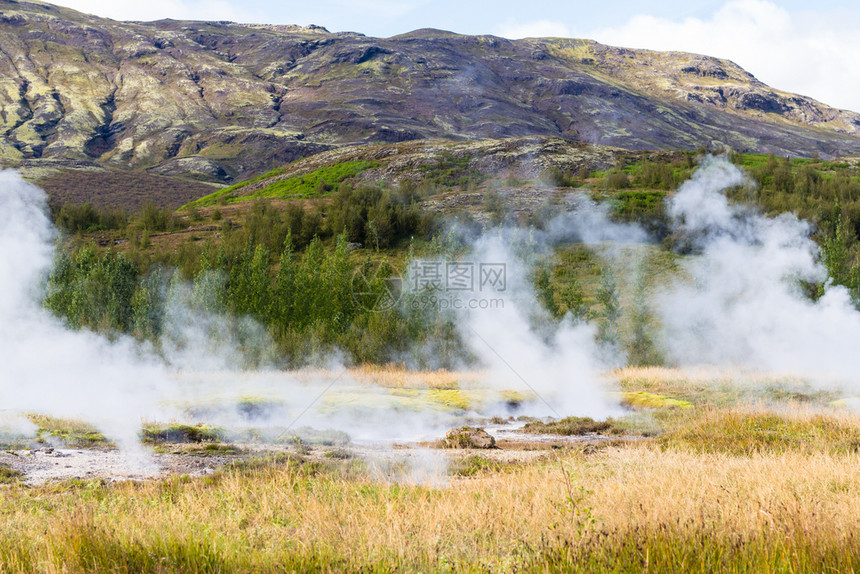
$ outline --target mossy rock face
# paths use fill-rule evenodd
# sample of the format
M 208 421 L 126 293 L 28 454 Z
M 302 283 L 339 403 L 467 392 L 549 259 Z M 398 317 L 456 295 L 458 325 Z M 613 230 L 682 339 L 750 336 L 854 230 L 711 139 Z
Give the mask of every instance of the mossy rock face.
M 450 430 L 443 441 L 444 448 L 461 449 L 491 449 L 496 448 L 495 438 L 482 428 L 465 426 Z

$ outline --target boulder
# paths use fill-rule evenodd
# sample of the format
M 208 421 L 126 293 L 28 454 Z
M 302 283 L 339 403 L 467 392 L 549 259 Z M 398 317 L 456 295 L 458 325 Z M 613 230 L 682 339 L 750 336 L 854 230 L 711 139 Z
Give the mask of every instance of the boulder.
M 465 426 L 452 429 L 447 433 L 443 443 L 444 448 L 471 449 L 491 449 L 496 448 L 495 439 L 486 431 L 482 428 Z

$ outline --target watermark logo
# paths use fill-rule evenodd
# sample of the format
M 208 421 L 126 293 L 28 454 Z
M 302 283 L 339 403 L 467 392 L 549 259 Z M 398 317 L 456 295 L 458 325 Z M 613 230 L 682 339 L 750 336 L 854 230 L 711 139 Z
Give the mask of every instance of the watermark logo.
M 370 261 L 357 268 L 353 275 L 351 285 L 354 300 L 362 307 L 368 310 L 384 312 L 395 308 L 403 302 L 405 307 L 414 310 L 475 310 L 500 309 L 504 307 L 504 294 L 508 287 L 507 267 L 505 263 L 490 262 L 429 260 L 418 259 L 410 262 L 405 278 L 387 261 Z
M 502 263 L 482 263 L 479 265 L 480 291 L 489 290 L 500 292 L 505 292 L 507 289 L 507 273 L 506 264 Z
M 408 286 L 411 296 L 407 303 L 413 310 L 423 310 L 434 309 L 438 311 L 500 309 L 504 307 L 504 298 L 500 295 L 507 291 L 507 268 L 505 263 L 494 262 L 421 260 L 415 260 L 410 265 L 408 277 Z
M 501 293 L 507 291 L 507 269 L 505 263 L 495 263 L 455 261 L 414 260 L 410 266 L 410 288 L 415 292 L 435 291 L 484 293 L 489 292 Z
M 351 289 L 353 297 L 357 304 L 368 310 L 384 312 L 396 307 L 402 296 L 402 276 L 386 261 L 369 261 L 356 269 L 351 280 Z
M 505 300 L 500 297 L 467 297 L 434 293 L 428 293 L 414 296 L 410 298 L 408 304 L 411 309 L 416 310 L 435 310 L 439 311 L 458 310 L 482 310 L 503 309 Z

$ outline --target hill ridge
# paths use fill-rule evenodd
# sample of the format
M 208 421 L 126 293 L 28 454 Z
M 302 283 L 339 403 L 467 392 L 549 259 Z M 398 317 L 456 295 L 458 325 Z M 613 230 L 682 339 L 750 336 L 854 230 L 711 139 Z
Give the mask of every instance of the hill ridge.
M 5 166 L 42 165 L 48 171 L 70 162 L 94 163 L 108 170 L 131 170 L 218 183 L 237 181 L 341 145 L 392 143 L 419 139 L 474 140 L 538 135 L 630 149 L 693 149 L 722 142 L 738 150 L 826 158 L 860 153 L 860 114 L 832 108 L 812 99 L 768 87 L 731 61 L 693 54 L 617 48 L 582 39 L 548 38 L 509 40 L 493 36 L 469 36 L 425 28 L 389 38 L 374 38 L 351 32 L 330 33 L 323 27 L 190 21 L 118 22 L 35 1 L 0 0 L 0 160 Z

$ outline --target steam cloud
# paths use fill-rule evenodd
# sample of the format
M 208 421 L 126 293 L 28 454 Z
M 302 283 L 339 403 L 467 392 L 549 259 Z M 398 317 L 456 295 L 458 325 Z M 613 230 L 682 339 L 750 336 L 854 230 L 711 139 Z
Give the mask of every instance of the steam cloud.
M 164 366 L 153 359 L 142 354 L 128 338 L 112 342 L 91 332 L 72 332 L 40 306 L 44 281 L 52 262 L 54 231 L 45 210 L 46 195 L 36 186 L 24 182 L 16 172 L 3 170 L 0 174 L 0 363 L 2 370 L 0 381 L 0 399 L 3 409 L 12 413 L 36 412 L 91 421 L 126 449 L 135 449 L 141 417 L 150 417 L 165 410 L 159 402 L 170 397 L 170 385 Z
M 819 259 L 819 249 L 810 237 L 811 225 L 789 214 L 771 218 L 741 206 L 731 205 L 720 191 L 744 182 L 744 174 L 724 158 L 708 158 L 692 178 L 681 186 L 669 206 L 677 230 L 701 250 L 701 254 L 688 259 L 685 267 L 692 280 L 678 282 L 658 298 L 659 314 L 664 327 L 663 344 L 672 359 L 683 365 L 706 363 L 794 373 L 821 381 L 837 378 L 846 383 L 859 383 L 860 359 L 855 347 L 860 337 L 860 315 L 852 305 L 847 290 L 840 286 L 827 285 L 824 295 L 814 302 L 802 293 L 801 281 L 816 283 L 824 282 L 828 274 Z
M 614 245 L 644 241 L 647 235 L 636 226 L 614 223 L 608 219 L 605 209 L 585 200 L 578 203 L 576 212 L 554 218 L 545 231 L 502 228 L 484 234 L 473 243 L 471 256 L 476 267 L 483 263 L 506 262 L 507 284 L 499 303 L 494 307 L 461 310 L 456 322 L 462 339 L 466 341 L 488 373 L 486 382 L 491 388 L 537 394 L 537 398 L 526 407 L 527 414 L 538 416 L 586 416 L 601 418 L 620 413 L 618 403 L 607 395 L 608 386 L 602 375 L 606 368 L 603 354 L 595 342 L 595 327 L 566 316 L 557 327 L 541 330 L 535 324 L 548 323 L 546 313 L 538 303 L 529 277 L 535 256 L 545 254 L 554 245 L 571 241 L 610 242 Z M 492 293 L 481 293 L 481 297 L 493 297 Z
M 402 417 L 386 393 L 363 387 L 365 394 L 379 393 L 374 417 L 361 410 L 325 409 L 320 392 L 331 380 L 313 386 L 280 371 L 238 373 L 235 341 L 225 340 L 215 347 L 201 332 L 220 329 L 215 318 L 192 314 L 181 301 L 189 296 L 178 287 L 168 320 L 175 340 L 158 356 L 129 337 L 110 340 L 88 331 L 71 331 L 41 306 L 46 276 L 52 264 L 55 233 L 45 210 L 46 194 L 11 171 L 1 171 L 0 182 L 0 424 L 32 430 L 17 414 L 35 412 L 90 421 L 125 449 L 135 450 L 141 421 L 183 417 L 182 405 L 235 401 L 244 394 L 265 397 L 284 407 L 270 412 L 266 424 L 283 426 L 301 413 L 305 424 L 338 428 L 360 438 L 400 440 L 408 436 L 437 433 L 454 422 L 448 414 L 424 413 Z M 821 298 L 812 302 L 802 292 L 799 281 L 822 282 L 826 276 L 808 224 L 789 214 L 771 219 L 747 208 L 731 205 L 720 191 L 745 182 L 743 173 L 723 158 L 708 158 L 690 180 L 681 186 L 668 207 L 676 229 L 698 252 L 684 261 L 686 275 L 658 294 L 655 305 L 662 331 L 660 340 L 669 360 L 685 366 L 708 364 L 793 372 L 823 380 L 834 376 L 857 384 L 860 360 L 853 346 L 860 337 L 860 314 L 852 306 L 846 289 L 829 285 Z M 566 318 L 558 327 L 543 331 L 534 327 L 542 312 L 528 281 L 530 258 L 558 243 L 575 240 L 606 246 L 645 243 L 648 235 L 637 226 L 610 222 L 604 209 L 582 201 L 573 212 L 559 216 L 543 232 L 497 229 L 474 240 L 470 257 L 476 262 L 506 262 L 508 286 L 498 307 L 454 312 L 458 331 L 487 372 L 492 388 L 534 391 L 540 398 L 532 403 L 533 414 L 608 416 L 619 408 L 607 395 L 600 373 L 606 368 L 594 342 L 594 327 Z M 210 409 L 209 414 L 225 424 L 241 424 L 237 411 Z M 339 387 L 361 386 L 343 373 L 336 382 Z M 515 246 L 531 245 L 532 252 L 518 257 Z M 343 371 L 336 356 L 331 369 Z M 249 333 L 261 327 L 248 325 Z

